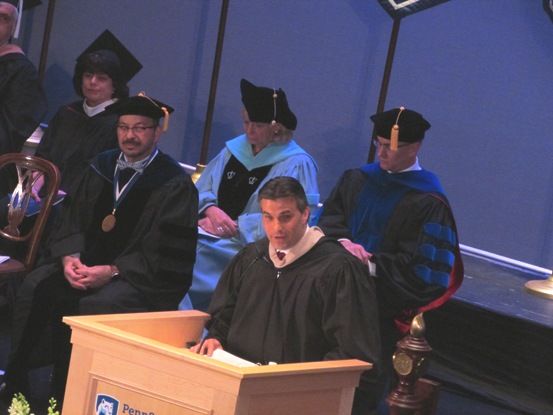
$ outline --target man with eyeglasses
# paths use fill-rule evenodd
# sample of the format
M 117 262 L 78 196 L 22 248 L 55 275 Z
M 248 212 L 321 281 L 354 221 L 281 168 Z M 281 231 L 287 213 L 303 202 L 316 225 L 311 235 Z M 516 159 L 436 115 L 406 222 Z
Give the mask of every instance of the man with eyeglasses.
M 54 394 L 59 401 L 63 399 L 71 348 L 69 327 L 60 322 L 64 315 L 95 314 L 174 310 L 190 286 L 196 249 L 197 231 L 198 193 L 190 178 L 177 162 L 156 147 L 163 131 L 167 129 L 169 113 L 174 110 L 169 106 L 142 94 L 138 96 L 120 100 L 105 109 L 118 115 L 117 130 L 119 149 L 106 151 L 94 158 L 71 199 L 63 208 L 60 226 L 52 236 L 49 246 L 56 261 L 39 267 L 26 277 L 19 292 L 16 305 L 14 327 L 20 327 L 14 338 L 4 385 L 4 397 L 9 398 L 16 392 L 27 393 L 29 388 L 27 376 L 30 357 L 46 326 L 51 323 L 54 355 Z
M 460 285 L 463 273 L 455 222 L 448 202 L 437 176 L 421 167 L 418 158 L 425 132 L 430 128 L 430 123 L 418 112 L 401 107 L 370 116 L 375 126 L 378 161 L 344 173 L 326 201 L 318 224 L 326 235 L 338 238 L 347 250 L 368 266 L 369 273 L 376 283 L 381 331 L 383 355 L 390 376 L 392 356 L 396 341 L 407 332 L 412 319 L 417 313 L 443 304 Z

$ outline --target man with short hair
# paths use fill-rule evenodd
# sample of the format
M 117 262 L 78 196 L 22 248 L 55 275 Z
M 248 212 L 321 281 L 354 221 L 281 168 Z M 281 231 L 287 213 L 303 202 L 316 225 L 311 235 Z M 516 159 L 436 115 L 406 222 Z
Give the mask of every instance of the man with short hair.
M 190 178 L 175 160 L 158 150 L 157 145 L 172 108 L 145 95 L 120 100 L 106 109 L 118 115 L 117 134 L 120 149 L 107 151 L 98 155 L 83 176 L 77 189 L 64 208 L 60 227 L 53 236 L 50 245 L 51 251 L 57 262 L 39 267 L 26 277 L 18 293 L 13 328 L 12 351 L 7 370 L 7 394 L 28 389 L 27 372 L 30 354 L 49 320 L 53 325 L 54 383 L 56 397 L 62 400 L 70 354 L 70 330 L 60 321 L 64 315 L 93 314 L 174 310 L 191 284 L 197 236 L 197 191 Z M 164 120 L 163 127 L 159 123 L 160 118 Z
M 355 399 L 356 413 L 364 413 L 360 408 L 373 408 L 378 394 L 374 388 L 374 381 L 380 365 L 380 342 L 374 282 L 366 277 L 366 268 L 355 258 L 347 253 L 335 239 L 325 237 L 319 228 L 308 226 L 309 210 L 304 190 L 298 181 L 290 177 L 277 177 L 266 183 L 260 191 L 258 198 L 262 214 L 262 221 L 267 237 L 246 247 L 234 258 L 221 277 L 209 308 L 212 319 L 208 324 L 209 332 L 205 341 L 193 349 L 199 353 L 211 355 L 215 349 L 221 348 L 248 360 L 264 363 L 273 362 L 284 363 L 356 358 L 375 364 L 375 368 L 363 375 Z
M 46 114 L 47 106 L 46 98 L 39 81 L 36 69 L 24 54 L 19 46 L 11 43 L 16 27 L 19 15 L 17 7 L 17 0 L 0 0 L 0 154 L 12 152 L 20 152 L 25 141 L 32 133 Z M 5 173 L 3 172 L 0 178 L 0 194 L 4 194 L 11 190 Z M 36 4 L 30 4 L 31 7 Z
M 318 224 L 328 236 L 339 238 L 343 246 L 369 268 L 370 274 L 376 285 L 382 336 L 384 365 L 391 377 L 391 359 L 396 342 L 401 335 L 407 333 L 411 320 L 417 312 L 435 307 L 446 301 L 461 284 L 463 270 L 454 218 L 439 180 L 436 175 L 420 167 L 418 157 L 424 135 L 431 125 L 418 112 L 401 107 L 371 116 L 375 126 L 376 138 L 374 142 L 378 150 L 378 162 L 345 172 L 325 202 Z

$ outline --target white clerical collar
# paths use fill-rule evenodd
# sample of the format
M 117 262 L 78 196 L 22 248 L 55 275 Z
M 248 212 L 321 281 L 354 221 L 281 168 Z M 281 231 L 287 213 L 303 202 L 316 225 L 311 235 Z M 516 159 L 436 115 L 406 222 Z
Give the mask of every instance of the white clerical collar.
M 95 106 L 90 106 L 86 104 L 86 100 L 87 99 L 83 100 L 83 109 L 86 114 L 90 117 L 92 117 L 104 111 L 107 106 L 112 104 L 116 102 L 118 100 L 115 98 L 103 102 L 103 103 L 99 104 Z
M 388 170 L 386 171 L 391 174 L 397 173 L 401 173 L 411 171 L 417 171 L 422 170 L 422 168 L 419 163 L 418 157 L 416 157 L 415 163 L 409 167 L 403 170 L 397 172 L 393 172 Z
M 304 234 L 300 240 L 293 246 L 285 250 L 277 250 L 273 248 L 271 243 L 269 243 L 269 256 L 275 268 L 282 268 L 289 265 L 309 251 L 324 235 L 321 229 L 315 226 L 311 227 L 307 226 Z

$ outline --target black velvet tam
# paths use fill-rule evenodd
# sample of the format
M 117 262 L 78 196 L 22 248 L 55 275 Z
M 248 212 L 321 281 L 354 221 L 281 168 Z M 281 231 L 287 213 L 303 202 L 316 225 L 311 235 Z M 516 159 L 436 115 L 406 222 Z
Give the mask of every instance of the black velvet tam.
M 397 123 L 399 127 L 399 141 L 410 143 L 420 141 L 424 138 L 425 132 L 432 126 L 422 115 L 415 111 L 406 109 L 395 108 L 384 112 L 375 114 L 370 117 L 375 126 L 376 135 L 390 140 L 392 127 Z
M 167 115 L 166 112 L 171 114 L 174 110 L 173 108 L 155 99 L 142 95 L 135 96 L 120 100 L 113 104 L 106 107 L 106 111 L 108 111 L 120 115 L 125 115 L 129 114 L 146 116 L 157 120 Z
M 290 130 L 295 130 L 297 126 L 297 119 L 295 115 L 288 106 L 286 95 L 282 89 L 276 89 L 264 87 L 259 87 L 242 78 L 240 85 L 242 100 L 248 114 L 250 121 L 257 122 L 270 123 L 273 121 L 280 123 Z

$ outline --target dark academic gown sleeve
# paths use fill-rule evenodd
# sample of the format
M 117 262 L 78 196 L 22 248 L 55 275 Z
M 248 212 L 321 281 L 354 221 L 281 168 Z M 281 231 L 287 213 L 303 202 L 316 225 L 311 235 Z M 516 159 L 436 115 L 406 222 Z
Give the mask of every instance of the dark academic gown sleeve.
M 98 154 L 104 151 L 117 148 L 117 138 L 116 129 L 117 115 L 104 112 L 99 113 L 92 117 L 87 117 L 82 108 L 83 100 L 60 107 L 50 122 L 40 142 L 35 154 L 52 162 L 58 167 L 62 176 L 60 188 L 67 193 L 72 194 L 79 182 L 80 177 L 87 170 L 90 160 Z
M 114 263 L 118 268 L 121 276 L 147 296 L 152 309 L 157 310 L 176 309 L 180 301 L 191 285 L 192 273 L 196 250 L 198 199 L 197 191 L 189 176 L 184 174 L 171 179 L 154 191 L 145 206 L 141 208 L 143 212 L 126 248 L 115 258 Z M 58 257 L 84 251 L 86 247 L 86 232 L 94 215 L 92 211 L 105 179 L 90 169 L 83 178 L 77 191 L 63 213 L 62 223 L 52 242 L 52 255 Z
M 327 342 L 334 347 L 324 356 L 324 360 L 331 360 L 353 358 L 353 357 L 378 364 L 380 356 L 380 344 L 376 291 L 373 279 L 367 278 L 369 272 L 364 265 L 354 257 L 348 255 L 347 260 L 341 261 L 339 266 L 334 267 L 330 275 L 317 286 L 322 308 L 322 329 Z
M 363 394 L 371 406 L 376 404 L 381 393 L 379 381 L 381 370 L 381 343 L 375 283 L 373 279 L 367 278 L 368 272 L 365 266 L 354 257 L 348 255 L 348 261 L 340 261 L 340 266 L 335 268 L 332 277 L 324 280 L 320 286 L 319 294 L 322 306 L 322 330 L 326 341 L 333 348 L 324 356 L 324 360 L 332 360 L 356 358 L 373 364 L 372 370 L 363 373 L 356 394 Z
M 86 248 L 85 235 L 93 217 L 94 207 L 101 193 L 104 179 L 100 176 L 89 166 L 79 182 L 78 191 L 73 195 L 65 199 L 62 206 L 61 218 L 57 228 L 53 230 L 48 242 L 52 257 L 56 258 L 83 252 Z
M 381 248 L 371 259 L 376 265 L 376 279 L 377 293 L 381 306 L 381 314 L 394 316 L 406 309 L 416 309 L 443 295 L 448 285 L 455 258 L 457 239 L 453 217 L 451 211 L 445 202 L 434 194 L 412 192 L 408 194 L 398 203 L 386 228 Z
M 252 266 L 257 260 L 261 260 L 262 253 L 258 251 L 256 245 L 252 244 L 243 249 L 236 255 L 225 269 L 217 285 L 208 309 L 208 313 L 213 317 L 206 326 L 209 330 L 208 337 L 217 339 L 225 349 L 226 345 L 226 341 L 235 308 L 241 280 L 248 268 Z
M 324 231 L 325 235 L 338 239 L 345 238 L 352 240 L 352 235 L 348 225 L 347 219 L 354 210 L 357 197 L 362 189 L 366 179 L 363 172 L 357 168 L 344 172 L 336 185 L 331 192 L 329 196 L 325 201 L 323 206 L 323 210 L 317 225 Z
M 162 309 L 176 309 L 180 301 L 191 285 L 193 267 L 196 255 L 198 198 L 197 190 L 187 175 L 176 177 L 168 182 L 150 200 L 145 208 L 144 216 L 137 231 L 137 236 L 128 247 L 115 261 L 121 275 L 144 292 L 153 304 Z
M 47 106 L 46 97 L 40 84 L 36 70 L 30 61 L 22 54 L 8 54 L 0 58 L 0 154 L 20 151 L 25 141 L 32 133 L 46 114 Z
M 54 162 L 55 158 L 54 153 L 55 155 L 56 145 L 55 147 L 56 142 L 55 138 L 59 133 L 59 126 L 63 124 L 63 111 L 64 110 L 60 109 L 49 122 L 48 127 L 45 131 L 35 152 L 35 155 L 48 160 Z

